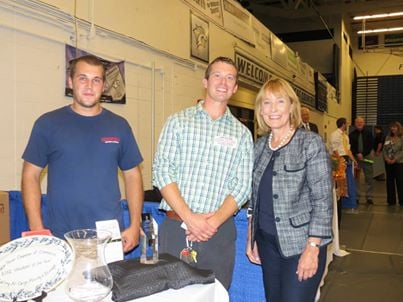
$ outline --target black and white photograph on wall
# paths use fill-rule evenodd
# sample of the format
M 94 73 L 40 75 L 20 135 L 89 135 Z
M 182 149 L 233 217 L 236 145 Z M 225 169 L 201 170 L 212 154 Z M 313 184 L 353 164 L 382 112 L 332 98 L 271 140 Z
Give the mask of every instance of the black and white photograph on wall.
M 206 62 L 209 62 L 209 26 L 208 22 L 204 20 L 192 13 L 191 16 L 191 56 L 197 58 Z
M 105 86 L 104 91 L 101 97 L 101 102 L 113 103 L 120 104 L 124 104 L 126 103 L 124 71 L 124 61 L 114 62 L 105 59 L 97 56 L 105 66 Z M 74 47 L 67 44 L 65 50 L 66 61 L 66 65 L 65 96 L 72 96 L 72 90 L 68 86 L 69 69 L 70 61 L 74 59 L 82 56 L 92 54 L 85 51 Z

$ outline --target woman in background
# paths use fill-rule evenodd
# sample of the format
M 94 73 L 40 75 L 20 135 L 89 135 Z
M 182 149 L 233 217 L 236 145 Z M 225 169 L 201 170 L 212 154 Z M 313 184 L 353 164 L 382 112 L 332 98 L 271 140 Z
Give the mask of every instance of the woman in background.
M 403 146 L 402 127 L 400 123 L 396 121 L 391 123 L 389 127 L 390 131 L 388 135 L 385 139 L 383 150 L 383 154 L 385 162 L 386 179 L 387 197 L 387 202 L 390 207 L 396 204 L 396 189 L 400 206 L 403 206 Z
M 288 82 L 281 79 L 271 79 L 263 85 L 257 96 L 255 110 L 260 132 L 264 135 L 257 140 L 255 147 L 255 155 L 252 199 L 248 210 L 249 216 L 247 255 L 252 263 L 262 264 L 266 301 L 285 302 L 313 302 L 326 265 L 326 245 L 332 241 L 332 211 L 333 207 L 331 167 L 328 153 L 320 136 L 312 132 L 299 129 L 301 121 L 300 103 L 296 94 Z

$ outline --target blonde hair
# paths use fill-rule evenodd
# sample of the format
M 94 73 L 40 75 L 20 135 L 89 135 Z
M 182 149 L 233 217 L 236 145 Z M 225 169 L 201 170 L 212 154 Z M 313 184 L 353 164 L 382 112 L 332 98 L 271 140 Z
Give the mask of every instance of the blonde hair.
M 266 96 L 270 93 L 276 96 L 280 96 L 285 97 L 289 99 L 291 104 L 290 123 L 294 128 L 298 128 L 301 123 L 301 107 L 299 99 L 294 90 L 291 86 L 288 81 L 280 78 L 271 78 L 262 86 L 257 95 L 255 103 L 255 113 L 258 125 L 258 133 L 261 135 L 268 133 L 270 131 L 270 127 L 266 123 L 261 115 L 261 111 L 262 103 Z

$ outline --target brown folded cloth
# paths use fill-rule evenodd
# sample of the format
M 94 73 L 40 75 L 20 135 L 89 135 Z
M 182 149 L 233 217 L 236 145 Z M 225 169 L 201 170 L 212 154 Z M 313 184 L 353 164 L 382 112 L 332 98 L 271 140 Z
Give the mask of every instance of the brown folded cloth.
M 195 268 L 175 257 L 168 254 L 159 254 L 159 263 L 153 264 L 141 264 L 138 259 L 123 260 L 107 264 L 113 277 L 112 301 L 122 302 L 146 296 L 172 288 L 177 289 L 193 284 L 206 284 L 215 282 L 215 276 L 213 271 L 209 270 L 203 270 Z

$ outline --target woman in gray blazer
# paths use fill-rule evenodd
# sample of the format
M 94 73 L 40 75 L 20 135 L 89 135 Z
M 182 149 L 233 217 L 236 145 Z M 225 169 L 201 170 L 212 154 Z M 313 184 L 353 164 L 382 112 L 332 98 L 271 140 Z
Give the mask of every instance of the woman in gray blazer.
M 282 79 L 271 79 L 264 84 L 257 96 L 255 110 L 260 132 L 265 135 L 256 140 L 252 198 L 248 211 L 249 219 L 247 254 L 251 262 L 262 265 L 266 299 L 270 302 L 313 302 L 326 265 L 326 245 L 332 241 L 332 214 L 333 204 L 331 167 L 329 156 L 321 137 L 317 134 L 299 129 L 301 118 L 300 103 L 296 94 L 288 82 Z
M 403 206 L 403 128 L 399 122 L 395 121 L 389 124 L 390 131 L 386 138 L 384 143 L 383 154 L 385 163 L 386 177 L 387 201 L 388 205 L 393 206 L 396 204 L 396 190 L 397 192 L 398 199 L 400 206 Z

